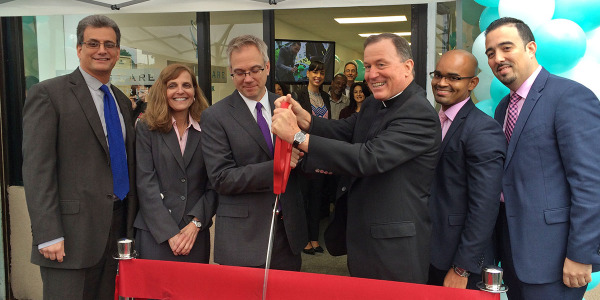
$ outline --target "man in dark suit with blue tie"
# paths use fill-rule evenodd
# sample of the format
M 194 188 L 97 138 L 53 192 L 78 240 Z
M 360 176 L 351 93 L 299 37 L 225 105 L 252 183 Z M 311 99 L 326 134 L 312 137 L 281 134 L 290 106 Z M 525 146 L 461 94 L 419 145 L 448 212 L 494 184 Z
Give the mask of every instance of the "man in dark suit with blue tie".
M 500 237 L 500 260 L 504 269 L 509 299 L 581 299 L 591 278 L 591 272 L 600 270 L 600 185 L 600 138 L 600 101 L 590 90 L 579 83 L 553 75 L 537 63 L 535 55 L 537 47 L 532 33 L 528 26 L 518 19 L 510 18 L 501 18 L 490 24 L 486 31 L 486 53 L 489 65 L 497 78 L 510 89 L 510 93 L 499 103 L 494 116 L 503 127 L 508 143 L 502 183 L 502 202 L 497 226 Z
M 504 160 L 506 149 L 506 141 L 501 127 L 495 120 L 476 108 L 469 95 L 477 85 L 479 80 L 476 75 L 478 67 L 476 58 L 469 52 L 462 50 L 451 50 L 442 55 L 432 76 L 431 83 L 435 101 L 441 105 L 439 113 L 442 130 L 442 139 L 436 171 L 429 200 L 429 208 L 432 221 L 431 264 L 429 270 L 429 284 L 458 288 L 478 289 L 476 285 L 481 279 L 480 274 L 483 266 L 493 264 L 494 260 L 492 235 L 498 211 Z
M 120 44 L 120 32 L 117 23 L 105 16 L 93 15 L 82 19 L 77 26 L 77 52 L 80 62 L 79 68 L 70 74 L 43 81 L 30 89 L 24 106 L 23 129 L 23 178 L 33 237 L 31 262 L 40 266 L 44 299 L 109 299 L 114 297 L 117 262 L 112 257 L 116 251 L 117 240 L 125 236 L 133 237 L 133 221 L 136 214 L 137 204 L 135 181 L 134 145 L 135 141 L 130 100 L 118 89 L 109 83 L 112 70 L 119 58 Z
M 274 142 L 270 129 L 274 100 L 279 96 L 268 91 L 265 86 L 270 69 L 266 43 L 255 36 L 246 35 L 233 38 L 228 45 L 231 77 L 236 87 L 234 92 L 204 111 L 201 118 L 202 138 L 201 143 L 209 179 L 219 195 L 219 203 L 216 214 L 214 261 L 220 264 L 254 267 L 264 267 L 269 239 L 269 232 L 275 196 L 273 192 L 273 150 Z M 299 271 L 301 266 L 301 251 L 308 241 L 306 219 L 296 170 L 292 170 L 287 185 L 286 192 L 281 196 L 272 256 L 271 268 L 276 269 Z M 295 168 L 298 158 L 298 150 L 293 151 L 291 166 Z

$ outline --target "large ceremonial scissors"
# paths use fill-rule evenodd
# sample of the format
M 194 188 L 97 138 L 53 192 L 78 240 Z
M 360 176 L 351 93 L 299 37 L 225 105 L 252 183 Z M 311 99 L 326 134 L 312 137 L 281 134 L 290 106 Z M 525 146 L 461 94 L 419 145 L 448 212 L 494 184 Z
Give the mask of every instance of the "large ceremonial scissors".
M 273 208 L 268 245 L 266 257 L 265 270 L 263 284 L 263 294 L 262 299 L 266 300 L 268 277 L 272 254 L 274 237 L 276 230 L 276 217 L 278 217 L 280 213 L 280 197 L 285 191 L 291 168 L 290 165 L 292 150 L 292 145 L 282 140 L 277 136 L 274 151 L 274 161 L 273 176 L 274 180 L 273 185 L 273 191 L 276 196 Z M 285 101 L 281 103 L 281 108 L 287 108 L 290 104 Z

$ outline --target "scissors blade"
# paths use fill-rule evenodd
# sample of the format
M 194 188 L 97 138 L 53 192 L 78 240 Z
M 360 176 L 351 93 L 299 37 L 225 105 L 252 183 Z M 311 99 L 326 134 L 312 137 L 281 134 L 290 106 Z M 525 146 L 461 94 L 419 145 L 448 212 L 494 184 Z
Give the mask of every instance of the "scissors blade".
M 278 203 L 280 195 L 279 193 L 275 199 L 275 203 L 274 203 L 272 216 L 270 230 L 268 245 L 266 257 L 265 270 L 263 282 L 263 293 L 262 300 L 266 300 L 267 286 L 268 280 L 268 276 L 271 260 L 273 247 L 273 243 L 276 229 L 276 218 L 279 212 L 278 209 Z

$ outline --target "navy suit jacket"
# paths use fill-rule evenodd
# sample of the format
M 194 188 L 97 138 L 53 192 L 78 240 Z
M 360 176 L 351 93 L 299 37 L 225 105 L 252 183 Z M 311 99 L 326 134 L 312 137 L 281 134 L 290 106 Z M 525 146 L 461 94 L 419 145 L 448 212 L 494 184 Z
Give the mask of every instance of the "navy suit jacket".
M 593 265 L 594 272 L 600 269 L 600 162 L 600 101 L 588 88 L 576 82 L 550 74 L 547 70 L 542 69 L 525 100 L 508 145 L 502 182 L 513 260 L 519 280 L 531 284 L 542 284 L 562 280 L 562 273 L 565 257 L 577 262 Z M 495 115 L 496 120 L 503 124 L 509 100 L 507 95 L 498 105 Z
M 432 220 L 431 264 L 441 270 L 448 270 L 453 264 L 474 273 L 480 273 L 483 266 L 493 264 L 494 258 L 493 252 L 492 235 L 498 212 L 504 161 L 506 150 L 506 139 L 500 125 L 493 119 L 475 107 L 472 100 L 468 100 L 456 115 L 442 142 L 439 153 L 440 157 L 437 166 L 429 202 L 429 207 Z

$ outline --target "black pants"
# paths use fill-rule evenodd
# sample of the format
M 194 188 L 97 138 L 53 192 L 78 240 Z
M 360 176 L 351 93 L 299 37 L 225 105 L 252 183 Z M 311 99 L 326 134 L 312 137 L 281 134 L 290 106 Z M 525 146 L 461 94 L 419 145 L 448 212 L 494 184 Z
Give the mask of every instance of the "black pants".
M 98 263 L 90 268 L 78 269 L 63 269 L 44 267 L 40 267 L 40 270 L 43 283 L 43 296 L 45 300 L 54 299 L 59 300 L 82 299 L 114 299 L 115 285 L 115 280 L 118 263 L 112 256 L 117 252 L 117 240 L 125 236 L 125 207 L 118 203 L 113 211 L 112 223 L 106 247 L 102 257 Z M 64 251 L 68 253 L 68 248 Z

